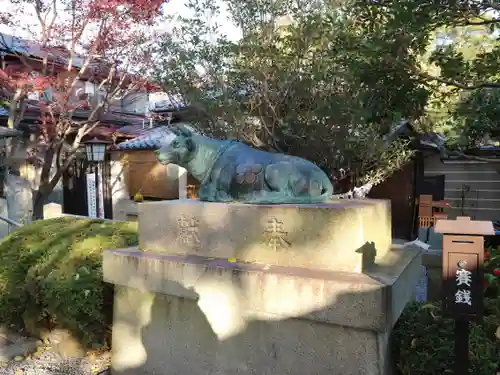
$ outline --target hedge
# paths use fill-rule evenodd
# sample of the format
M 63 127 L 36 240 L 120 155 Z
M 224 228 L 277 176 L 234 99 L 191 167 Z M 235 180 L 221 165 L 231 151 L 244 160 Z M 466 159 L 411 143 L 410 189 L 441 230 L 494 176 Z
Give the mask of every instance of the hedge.
M 22 327 L 33 333 L 38 329 L 49 330 L 56 327 L 68 329 L 85 344 L 106 341 L 109 337 L 109 328 L 112 318 L 113 287 L 102 281 L 102 250 L 132 246 L 138 243 L 137 224 L 133 222 L 118 222 L 89 219 L 57 218 L 55 219 L 38 221 L 21 228 L 5 238 L 0 244 L 0 321 Z

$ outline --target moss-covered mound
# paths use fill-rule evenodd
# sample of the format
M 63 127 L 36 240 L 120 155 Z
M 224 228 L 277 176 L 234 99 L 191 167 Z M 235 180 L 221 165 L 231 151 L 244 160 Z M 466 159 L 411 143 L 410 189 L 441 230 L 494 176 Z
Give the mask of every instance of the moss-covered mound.
M 137 245 L 137 223 L 129 222 L 116 222 L 87 219 L 58 218 L 39 221 L 21 228 L 0 242 L 0 321 L 24 325 L 30 332 L 57 327 L 67 328 L 84 343 L 101 342 L 107 338 L 109 325 L 112 319 L 113 286 L 102 282 L 102 254 L 103 250 Z

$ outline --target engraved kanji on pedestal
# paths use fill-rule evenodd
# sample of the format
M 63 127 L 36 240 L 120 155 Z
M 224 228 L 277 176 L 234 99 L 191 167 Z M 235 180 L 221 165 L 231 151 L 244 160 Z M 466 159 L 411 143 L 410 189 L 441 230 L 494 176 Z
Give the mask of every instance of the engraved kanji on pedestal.
M 275 251 L 282 249 L 291 247 L 291 243 L 286 239 L 288 232 L 284 231 L 283 227 L 284 223 L 276 218 L 272 217 L 267 221 L 266 228 L 264 232 L 265 236 L 265 241 L 266 245 Z
M 177 220 L 178 224 L 178 239 L 179 243 L 185 246 L 191 246 L 189 247 L 199 248 L 201 244 L 199 236 L 199 230 L 198 226 L 199 224 L 199 220 L 193 217 L 187 217 L 181 214 L 181 217 Z

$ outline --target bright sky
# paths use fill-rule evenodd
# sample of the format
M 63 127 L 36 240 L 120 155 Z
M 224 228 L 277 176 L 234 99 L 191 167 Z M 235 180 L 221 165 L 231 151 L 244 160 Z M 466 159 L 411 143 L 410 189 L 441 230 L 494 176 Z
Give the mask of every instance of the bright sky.
M 39 25 L 33 10 L 32 5 L 26 6 L 21 10 L 19 8 L 19 4 L 14 4 L 9 0 L 0 0 L 0 8 L 4 11 L 12 11 L 12 13 L 20 19 L 15 21 L 22 21 L 22 24 L 27 25 Z M 217 16 L 215 21 L 221 25 L 220 32 L 226 35 L 232 40 L 236 40 L 242 37 L 240 29 L 233 24 L 229 19 L 227 9 L 223 1 L 219 0 L 215 0 L 216 4 L 220 6 L 221 10 Z M 171 0 L 169 3 L 165 4 L 165 12 L 169 15 L 188 17 L 190 13 L 183 0 Z M 13 28 L 6 25 L 0 24 L 0 32 L 17 36 L 29 39 L 32 38 L 29 32 L 20 28 Z M 160 30 L 169 31 L 175 24 L 168 23 L 160 24 Z
M 235 41 L 241 38 L 242 34 L 240 28 L 235 26 L 229 18 L 228 12 L 224 2 L 220 0 L 215 0 L 215 5 L 218 5 L 220 8 L 220 12 L 214 21 L 221 25 L 220 29 L 220 33 L 225 35 L 231 40 Z M 185 6 L 185 2 L 182 0 L 172 0 L 165 6 L 165 10 L 168 15 L 178 15 L 186 17 L 190 15 L 189 9 Z M 167 29 L 171 26 L 167 25 Z

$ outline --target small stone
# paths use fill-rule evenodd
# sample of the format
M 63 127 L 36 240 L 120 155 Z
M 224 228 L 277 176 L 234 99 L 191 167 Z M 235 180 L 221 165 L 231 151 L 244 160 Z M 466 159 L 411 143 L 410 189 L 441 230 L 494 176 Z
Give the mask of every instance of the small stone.
M 5 346 L 11 343 L 7 336 L 2 334 L 0 334 L 0 347 Z
M 14 359 L 14 361 L 19 362 L 24 360 L 26 358 L 23 356 L 15 356 Z

